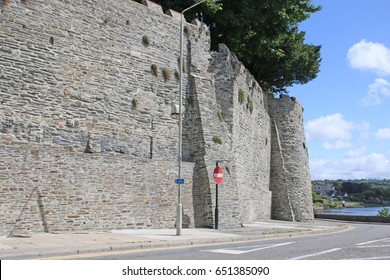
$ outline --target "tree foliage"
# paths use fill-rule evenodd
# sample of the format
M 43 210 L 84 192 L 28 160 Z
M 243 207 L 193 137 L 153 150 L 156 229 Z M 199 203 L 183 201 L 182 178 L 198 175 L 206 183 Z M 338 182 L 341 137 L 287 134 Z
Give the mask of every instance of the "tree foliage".
M 378 211 L 378 215 L 376 216 L 386 217 L 390 217 L 390 213 L 389 209 L 384 207 L 384 208 Z
M 305 32 L 298 29 L 300 23 L 309 18 L 311 14 L 321 9 L 311 4 L 311 0 L 222 0 L 222 10 L 214 4 L 202 5 L 186 13 L 187 18 L 193 18 L 195 13 L 203 12 L 205 22 L 211 26 L 212 49 L 216 49 L 219 43 L 224 43 L 244 64 L 252 73 L 263 89 L 276 93 L 286 91 L 286 88 L 294 84 L 304 84 L 316 78 L 319 71 L 320 61 L 320 46 L 305 44 Z M 157 0 L 163 7 L 181 11 L 192 5 L 195 1 L 187 0 Z
M 356 201 L 374 202 L 375 201 L 390 201 L 390 185 L 378 185 L 365 183 L 351 182 L 343 182 L 341 191 L 348 193 L 350 199 Z

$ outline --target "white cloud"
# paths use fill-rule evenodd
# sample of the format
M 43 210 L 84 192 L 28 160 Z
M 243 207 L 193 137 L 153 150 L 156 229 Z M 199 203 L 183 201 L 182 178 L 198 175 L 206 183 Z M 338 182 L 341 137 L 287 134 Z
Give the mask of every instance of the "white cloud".
M 345 158 L 333 161 L 324 160 L 312 161 L 310 163 L 311 173 L 312 179 L 350 179 L 373 178 L 381 179 L 385 178 L 389 178 L 390 162 L 390 155 L 386 156 L 382 154 L 372 153 L 373 154 L 349 158 Z
M 308 140 L 324 140 L 322 141 L 331 140 L 347 140 L 351 138 L 351 134 L 354 128 L 354 124 L 351 122 L 345 120 L 343 115 L 339 113 L 334 114 L 325 116 L 321 116 L 320 118 L 309 121 L 306 126 L 306 136 Z
M 368 122 L 361 125 L 357 125 L 352 122 L 345 120 L 343 115 L 339 113 L 334 114 L 320 117 L 320 118 L 312 120 L 307 123 L 305 127 L 307 141 L 324 141 L 323 146 L 325 149 L 330 150 L 347 148 L 351 147 L 350 139 L 352 139 L 353 131 L 360 128 L 362 132 L 367 129 Z
M 348 158 L 354 157 L 358 157 L 362 156 L 366 153 L 367 149 L 367 147 L 366 146 L 362 146 L 364 147 L 360 147 L 355 149 L 350 150 L 346 153 L 346 157 L 350 157 Z
M 370 42 L 366 40 L 362 40 L 351 47 L 348 51 L 347 56 L 351 67 L 355 69 L 366 70 L 371 70 L 378 74 L 382 76 L 389 75 L 390 73 L 390 51 L 387 47 L 382 44 L 378 43 Z
M 323 143 L 323 147 L 328 150 L 334 150 L 339 149 L 350 148 L 352 145 L 349 141 L 341 140 L 340 139 L 333 142 L 329 141 L 326 141 Z
M 367 96 L 361 99 L 361 104 L 364 106 L 368 106 L 377 105 L 382 103 L 382 97 L 385 96 L 385 97 L 390 96 L 390 84 L 387 80 L 379 78 L 378 78 L 370 85 L 369 86 L 369 90 Z
M 360 136 L 363 138 L 367 138 L 369 135 L 370 127 L 370 123 L 366 121 L 363 121 L 357 126 L 360 131 Z
M 375 134 L 376 139 L 381 140 L 390 140 L 390 128 L 381 128 L 383 129 L 378 129 L 376 133 Z

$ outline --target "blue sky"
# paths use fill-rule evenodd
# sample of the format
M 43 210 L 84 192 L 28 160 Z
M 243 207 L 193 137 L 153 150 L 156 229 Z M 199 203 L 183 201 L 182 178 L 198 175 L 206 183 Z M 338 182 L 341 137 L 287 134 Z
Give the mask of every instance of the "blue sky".
M 304 108 L 304 119 L 307 144 L 309 150 L 311 174 L 312 179 L 333 179 L 390 178 L 390 0 L 312 0 L 313 4 L 322 6 L 322 10 L 301 24 L 300 29 L 306 32 L 306 42 L 311 44 L 322 45 L 321 55 L 322 57 L 321 70 L 317 78 L 305 85 L 298 85 L 289 89 L 289 93 L 297 98 Z

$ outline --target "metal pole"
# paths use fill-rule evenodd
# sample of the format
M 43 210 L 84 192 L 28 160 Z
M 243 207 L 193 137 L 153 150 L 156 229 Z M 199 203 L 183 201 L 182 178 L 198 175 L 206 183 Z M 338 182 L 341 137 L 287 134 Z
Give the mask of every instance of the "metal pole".
M 181 12 L 180 31 L 180 41 L 179 70 L 179 139 L 178 143 L 179 147 L 178 160 L 178 178 L 181 178 L 182 158 L 182 103 L 183 95 L 182 91 L 183 77 L 182 79 L 183 73 L 183 21 L 184 13 L 190 9 L 206 1 L 207 0 L 203 0 L 187 8 Z M 182 214 L 181 191 L 181 186 L 182 185 L 178 184 L 178 198 L 176 218 L 176 235 L 179 236 L 181 235 L 182 223 Z
M 180 42 L 179 71 L 179 139 L 178 143 L 179 147 L 178 162 L 178 178 L 181 178 L 182 156 L 182 86 L 183 64 L 183 16 L 184 10 L 181 14 L 180 31 Z M 182 223 L 182 215 L 181 192 L 181 186 L 182 185 L 178 184 L 178 200 L 176 218 L 176 235 L 179 236 L 181 235 Z
M 215 229 L 218 229 L 219 221 L 219 216 L 218 199 L 218 189 L 219 185 L 217 183 L 216 185 L 216 191 L 215 208 L 215 213 L 214 217 L 215 223 Z M 216 163 L 216 167 L 220 166 L 219 165 L 219 162 L 224 162 L 222 163 L 230 162 L 227 160 L 217 160 Z
M 218 229 L 218 219 L 219 215 L 218 202 L 218 186 L 220 185 L 216 184 L 216 198 L 215 213 L 215 229 Z M 216 167 L 218 167 L 218 165 L 219 161 L 216 161 Z
M 215 229 L 218 229 L 218 218 L 219 214 L 218 203 L 218 184 L 216 184 L 216 199 L 215 214 Z

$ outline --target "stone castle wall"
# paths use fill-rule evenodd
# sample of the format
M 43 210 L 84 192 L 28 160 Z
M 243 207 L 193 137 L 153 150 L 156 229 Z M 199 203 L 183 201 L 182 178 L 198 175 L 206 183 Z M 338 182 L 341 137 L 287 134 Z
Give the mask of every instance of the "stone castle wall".
M 227 142 L 231 145 L 225 154 L 229 155 L 230 165 L 235 168 L 235 189 L 238 195 L 237 200 L 241 223 L 257 220 L 270 219 L 270 201 L 271 193 L 269 189 L 270 157 L 270 144 L 267 140 L 271 138 L 270 129 L 270 118 L 267 111 L 267 98 L 254 78 L 244 66 L 224 45 L 219 45 L 219 53 L 213 53 L 213 59 L 211 71 L 215 76 L 216 97 L 219 105 L 218 110 L 227 126 L 222 140 Z
M 27 143 L 13 143 L 11 147 L 7 142 L 7 137 L 3 136 L 0 149 L 1 190 L 1 233 L 9 235 L 23 234 L 27 232 L 53 232 L 99 230 L 134 228 L 166 227 L 175 224 L 175 212 L 176 202 L 171 198 L 176 197 L 176 187 L 171 183 L 176 173 L 176 167 L 173 162 L 144 159 L 136 159 L 114 154 L 83 154 L 60 148 L 47 147 L 43 145 Z M 193 227 L 193 204 L 191 192 L 183 192 L 184 218 L 184 227 Z M 183 163 L 183 176 L 191 180 L 194 163 Z M 146 169 L 150 176 L 144 176 Z
M 275 162 L 272 163 L 276 165 L 274 171 L 271 176 L 271 184 L 270 188 L 274 196 L 275 206 L 273 210 L 273 218 L 301 221 L 309 221 L 313 220 L 313 209 L 309 206 L 312 202 L 311 187 L 311 182 L 308 163 L 308 154 L 304 132 L 304 128 L 302 115 L 303 109 L 294 97 L 290 97 L 282 94 L 280 99 L 271 99 L 269 109 L 270 114 L 273 121 L 273 128 L 276 133 L 272 134 L 273 145 Z
M 62 231 L 121 228 L 174 227 L 178 189 L 173 182 L 177 175 L 178 118 L 173 109 L 178 102 L 179 16 L 174 10 L 164 14 L 160 6 L 148 1 L 81 1 L 77 0 L 31 1 L 27 4 L 18 0 L 12 0 L 6 5 L 0 1 L 0 195 L 0 234 L 34 231 L 58 232 Z M 310 202 L 288 190 L 298 188 L 300 194 L 307 191 L 307 166 L 301 170 L 293 163 L 302 156 L 307 160 L 307 153 L 288 149 L 294 145 L 286 140 L 290 133 L 298 134 L 291 139 L 304 143 L 301 110 L 289 115 L 291 122 L 299 121 L 299 129 L 291 130 L 279 119 L 277 102 L 265 95 L 248 71 L 226 47 L 220 46 L 220 52 L 210 52 L 207 27 L 197 22 L 188 26 L 185 38 L 185 69 L 183 80 L 185 110 L 183 120 L 183 176 L 186 182 L 183 187 L 184 227 L 212 227 L 215 204 L 215 190 L 212 173 L 216 160 L 223 159 L 229 162 L 220 164 L 224 169 L 224 181 L 219 190 L 220 226 L 237 226 L 242 223 L 271 218 L 271 205 L 286 200 L 286 196 L 274 196 L 278 187 L 273 183 L 272 168 L 281 168 L 285 174 L 282 187 L 293 210 L 307 209 L 304 220 L 310 220 Z M 280 130 L 279 136 L 281 165 L 273 163 L 274 126 Z M 245 101 L 239 102 L 240 91 Z

